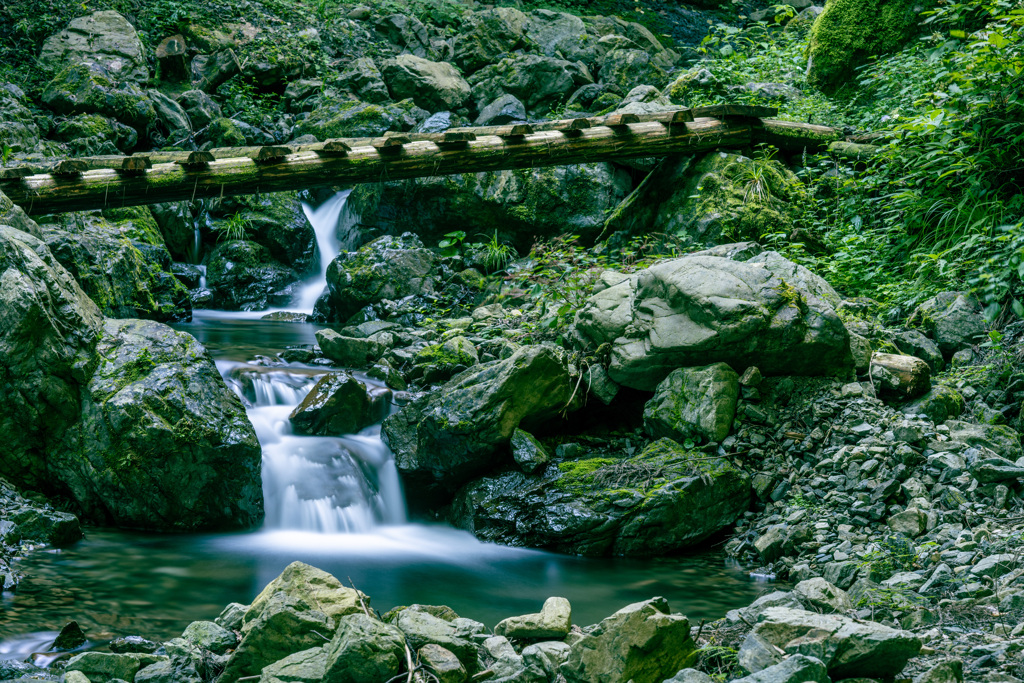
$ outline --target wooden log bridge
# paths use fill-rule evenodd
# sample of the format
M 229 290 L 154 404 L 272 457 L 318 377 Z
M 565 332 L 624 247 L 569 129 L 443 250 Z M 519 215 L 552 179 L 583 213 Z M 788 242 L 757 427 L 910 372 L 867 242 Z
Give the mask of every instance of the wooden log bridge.
M 682 109 L 654 114 L 618 115 L 528 124 L 455 129 L 436 134 L 395 134 L 373 139 L 339 139 L 308 145 L 212 149 L 204 152 L 162 152 L 124 157 L 97 157 L 51 162 L 48 167 L 25 165 L 0 170 L 0 190 L 31 215 L 37 215 L 237 195 L 406 179 L 420 177 L 693 153 L 715 149 L 742 147 L 763 142 L 794 151 L 817 151 L 843 136 L 833 128 L 766 119 L 777 113 L 773 108 L 722 105 L 692 110 Z

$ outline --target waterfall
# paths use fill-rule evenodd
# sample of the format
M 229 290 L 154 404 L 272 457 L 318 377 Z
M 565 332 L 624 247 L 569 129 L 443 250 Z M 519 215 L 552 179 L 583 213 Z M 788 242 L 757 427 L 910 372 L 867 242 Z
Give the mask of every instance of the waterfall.
M 314 229 L 320 261 L 320 271 L 318 277 L 312 279 L 304 285 L 297 298 L 296 305 L 301 312 L 312 312 L 315 302 L 325 288 L 327 281 L 326 277 L 328 266 L 338 256 L 341 246 L 339 238 L 339 223 L 344 220 L 352 221 L 352 216 L 345 211 L 347 200 L 351 190 L 344 190 L 336 194 L 330 199 L 315 209 L 307 203 L 302 204 L 305 215 Z
M 325 369 L 296 365 L 270 368 L 242 363 L 217 361 L 224 379 L 248 405 L 247 413 L 254 426 L 263 451 L 263 483 L 266 511 L 265 529 L 288 529 L 324 533 L 365 533 L 382 524 L 402 524 L 406 522 L 406 510 L 398 472 L 391 452 L 381 440 L 379 423 L 356 434 L 333 437 L 302 436 L 294 433 L 288 416 L 325 373 Z M 371 381 L 359 378 L 372 387 Z

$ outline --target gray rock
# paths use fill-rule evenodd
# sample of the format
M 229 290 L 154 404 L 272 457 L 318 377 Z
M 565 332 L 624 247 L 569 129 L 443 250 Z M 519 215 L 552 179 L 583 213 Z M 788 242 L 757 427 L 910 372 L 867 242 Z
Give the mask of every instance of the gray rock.
M 669 437 L 679 442 L 695 436 L 719 443 L 727 437 L 732 425 L 739 395 L 738 374 L 723 362 L 704 367 L 696 368 L 681 368 L 672 372 L 657 387 L 653 398 L 644 407 L 644 428 L 654 438 Z
M 469 80 L 472 90 L 472 97 L 477 109 L 481 110 L 500 96 L 507 94 L 513 95 L 525 105 L 528 111 L 536 115 L 544 115 L 562 101 L 578 86 L 593 81 L 589 74 L 578 65 L 570 61 L 537 55 L 511 55 L 494 64 L 490 64 L 470 76 Z
M 542 479 L 511 472 L 473 482 L 458 492 L 448 515 L 454 525 L 472 531 L 479 539 L 510 545 L 546 548 L 572 554 L 646 556 L 670 552 L 695 544 L 734 522 L 749 504 L 750 490 L 749 476 L 724 460 L 706 460 L 665 438 L 650 445 L 639 454 L 620 460 L 605 458 L 568 460 L 549 467 Z
M 1003 553 L 985 557 L 970 569 L 970 573 L 976 577 L 980 577 L 999 578 L 1014 571 L 1019 566 L 1020 562 L 1018 556 L 1010 553 Z
M 931 389 L 929 365 L 923 360 L 912 356 L 880 353 L 875 352 L 872 356 L 869 374 L 880 396 L 901 400 L 915 399 L 927 393 Z
M 144 82 L 150 78 L 144 47 L 134 27 L 121 15 L 115 11 L 99 11 L 87 16 L 73 19 L 66 29 L 49 37 L 44 41 L 39 58 L 43 64 L 56 70 L 68 65 L 86 62 L 93 62 L 103 66 L 114 79 Z
M 516 429 L 510 441 L 513 457 L 516 462 L 525 473 L 532 474 L 541 470 L 551 461 L 551 456 L 547 450 L 535 437 L 521 429 Z
M 499 97 L 482 109 L 474 124 L 478 126 L 495 125 L 502 125 L 514 122 L 525 122 L 527 117 L 525 105 L 519 99 L 512 95 L 507 94 Z
M 321 97 L 321 102 L 294 130 L 295 135 L 311 134 L 320 140 L 342 137 L 376 137 L 390 131 L 407 131 L 416 126 L 418 122 L 427 118 L 430 113 L 415 106 L 411 100 L 395 104 L 366 102 L 355 100 L 335 100 Z
M 691 663 L 697 649 L 690 635 L 690 625 L 686 617 L 669 613 L 669 606 L 663 597 L 650 600 L 629 605 L 602 621 L 594 630 L 578 639 L 571 647 L 569 659 L 561 668 L 561 673 L 569 683 L 591 683 L 595 681 L 622 683 L 631 680 L 635 683 L 660 683 Z
M 804 609 L 805 607 L 798 596 L 790 591 L 775 591 L 762 596 L 746 607 L 727 612 L 726 617 L 730 624 L 745 623 L 749 625 L 753 625 L 762 611 L 770 607 L 785 607 L 795 609 Z
M 373 59 L 369 57 L 360 57 L 347 63 L 337 74 L 336 78 L 340 87 L 348 89 L 357 99 L 367 103 L 379 104 L 390 100 L 389 92 L 381 72 L 377 67 Z
M 198 621 L 190 624 L 181 635 L 183 639 L 192 643 L 203 650 L 207 650 L 216 654 L 222 654 L 227 650 L 234 647 L 237 643 L 237 638 L 235 634 L 227 629 L 213 622 L 207 621 Z
M 450 651 L 439 645 L 429 643 L 418 649 L 418 656 L 423 663 L 437 678 L 440 683 L 463 683 L 468 676 L 466 669 L 456 656 Z
M 215 623 L 231 631 L 239 630 L 242 625 L 244 616 L 249 606 L 238 603 L 229 603 L 215 620 Z
M 831 683 L 826 667 L 819 659 L 801 654 L 795 654 L 786 660 L 748 676 L 737 679 L 737 683 L 803 683 L 813 681 L 817 683 Z
M 801 647 L 802 639 L 810 634 L 821 643 L 819 649 L 831 678 L 870 677 L 891 677 L 901 672 L 909 659 L 917 655 L 922 646 L 921 641 L 911 633 L 897 630 L 871 622 L 860 622 L 838 615 L 821 615 L 810 612 L 775 607 L 766 609 L 753 632 L 788 653 L 795 647 Z
M 323 646 L 301 651 L 288 656 L 263 668 L 258 683 L 321 683 L 324 679 L 327 661 L 327 647 Z
M 470 74 L 493 62 L 496 56 L 511 52 L 522 44 L 527 16 L 519 10 L 511 7 L 496 7 L 492 9 L 466 13 L 455 46 L 455 62 L 465 73 Z
M 949 659 L 934 666 L 915 677 L 913 683 L 963 683 L 963 661 L 960 659 Z
M 823 578 L 818 577 L 802 581 L 794 587 L 793 592 L 806 607 L 819 611 L 831 613 L 843 613 L 853 609 L 853 604 L 848 594 L 843 590 L 831 584 Z
M 189 90 L 178 96 L 176 102 L 184 109 L 193 129 L 198 130 L 206 127 L 213 121 L 222 117 L 223 113 L 219 104 L 203 90 Z
M 36 117 L 26 105 L 27 99 L 23 91 L 12 84 L 1 84 L 0 89 L 0 145 L 5 145 L 15 152 L 27 153 L 34 151 L 39 142 L 40 132 L 36 122 Z M 10 225 L 19 229 L 25 229 L 6 220 L 3 214 L 9 211 L 11 206 L 0 209 L 0 225 Z
M 424 610 L 414 609 L 403 609 L 389 621 L 403 634 L 413 649 L 417 650 L 429 644 L 438 645 L 453 653 L 469 672 L 475 673 L 478 654 L 477 644 L 464 634 L 453 620 L 448 620 Z
M 774 666 L 783 660 L 783 656 L 779 649 L 764 638 L 753 632 L 749 632 L 741 643 L 737 658 L 737 662 L 743 670 L 755 673 Z
M 1010 427 L 999 425 L 977 424 L 961 421 L 948 421 L 950 440 L 966 444 L 970 446 L 979 446 L 984 447 L 994 452 L 1001 457 L 1014 461 L 1024 457 L 1019 433 Z
M 910 319 L 911 324 L 919 324 L 937 343 L 944 356 L 948 358 L 958 351 L 984 336 L 986 329 L 985 321 L 978 303 L 972 296 L 959 292 L 944 292 L 924 302 L 915 310 Z
M 963 413 L 965 406 L 965 401 L 962 395 L 954 389 L 940 385 L 934 387 L 925 395 L 903 407 L 903 412 L 908 415 L 923 414 L 937 424 L 944 422 L 948 419 L 959 417 Z
M 922 359 L 927 363 L 934 374 L 943 370 L 944 364 L 942 353 L 937 344 L 919 331 L 914 329 L 907 329 L 896 334 L 894 341 L 897 347 L 902 353 Z
M 327 656 L 324 680 L 342 683 L 377 683 L 388 680 L 397 674 L 405 659 L 405 639 L 401 631 L 391 625 L 378 621 L 360 613 L 341 618 L 333 638 L 326 648 Z
M 327 278 L 329 293 L 326 305 L 329 320 L 344 322 L 367 305 L 378 303 L 384 299 L 395 300 L 411 295 L 428 294 L 434 292 L 434 281 L 431 275 L 435 259 L 434 254 L 425 248 L 419 238 L 411 233 L 406 233 L 399 237 L 387 236 L 379 238 L 362 247 L 356 252 L 342 253 L 328 267 Z
M 344 367 L 351 368 L 365 368 L 381 358 L 386 352 L 386 346 L 372 339 L 345 337 L 331 329 L 322 329 L 317 331 L 316 337 L 321 350 L 326 357 Z
M 268 248 L 254 241 L 231 240 L 217 245 L 207 260 L 208 285 L 212 293 L 212 305 L 225 310 L 263 310 L 273 303 L 288 304 L 293 296 L 287 287 L 301 279 L 294 270 L 276 261 Z
M 248 608 L 243 619 L 242 633 L 247 631 L 249 623 L 259 618 L 275 595 L 282 593 L 300 603 L 311 606 L 333 619 L 362 611 L 362 604 L 369 605 L 369 598 L 355 589 L 342 585 L 340 581 L 329 573 L 301 562 L 293 562 L 286 567 L 281 574 L 265 587 Z
M 86 652 L 73 656 L 68 660 L 65 672 L 78 671 L 93 680 L 105 680 L 118 679 L 133 680 L 137 672 L 142 668 L 166 658 L 157 655 L 130 653 L 123 654 L 96 652 Z
M 910 508 L 902 512 L 893 515 L 888 518 L 886 522 L 890 529 L 896 532 L 907 536 L 911 538 L 915 538 L 921 535 L 926 530 L 927 522 L 927 515 L 922 511 L 915 508 Z
M 52 110 L 60 114 L 100 114 L 114 119 L 135 129 L 140 136 L 144 136 L 157 117 L 156 109 L 150 97 L 133 82 L 121 80 L 109 73 L 101 64 L 94 62 L 72 63 L 60 70 L 45 87 L 42 96 L 43 102 Z
M 445 384 L 440 390 L 415 401 L 384 421 L 382 435 L 395 453 L 397 466 L 406 478 L 407 486 L 421 489 L 421 493 L 429 493 L 429 489 L 451 490 L 500 462 L 499 451 L 508 444 L 516 428 L 538 424 L 554 416 L 569 405 L 573 395 L 573 383 L 563 356 L 552 347 L 528 346 L 520 349 L 508 358 L 476 366 Z
M 1024 477 L 1024 463 L 1019 465 L 1011 460 L 997 455 L 989 449 L 982 447 L 980 448 L 969 448 L 964 453 L 969 471 L 979 483 L 986 484 L 1012 481 Z
M 295 432 L 300 434 L 325 436 L 349 434 L 353 434 L 376 422 L 377 417 L 370 400 L 366 386 L 346 373 L 329 373 L 319 380 L 289 416 Z
M 384 62 L 381 69 L 385 81 L 394 99 L 399 100 L 411 98 L 418 106 L 432 112 L 458 109 L 470 96 L 470 86 L 453 65 L 443 62 L 435 62 L 410 54 L 404 54 Z
M 568 635 L 572 623 L 570 602 L 564 598 L 552 597 L 545 601 L 539 613 L 507 618 L 497 624 L 494 629 L 494 634 L 510 638 L 542 639 L 551 638 L 563 638 Z
M 689 668 L 680 671 L 674 676 L 663 683 L 713 683 L 713 679 L 706 674 L 695 669 Z
M 155 322 L 136 320 L 106 320 L 96 351 L 102 361 L 84 388 L 80 422 L 62 437 L 64 457 L 50 455 L 49 462 L 70 494 L 90 517 L 136 528 L 191 530 L 207 528 L 246 528 L 263 519 L 263 498 L 260 477 L 261 451 L 253 429 L 237 396 L 225 385 L 205 348 L 189 335 Z
M 566 643 L 559 641 L 549 641 L 529 645 L 523 649 L 522 654 L 523 663 L 526 670 L 536 675 L 542 680 L 552 680 L 557 676 L 561 666 L 567 662 L 572 648 Z
M 852 366 L 848 333 L 831 306 L 825 301 L 778 276 L 761 263 L 745 263 L 712 256 L 691 256 L 659 263 L 622 282 L 593 295 L 575 317 L 575 331 L 594 346 L 612 342 L 609 376 L 616 382 L 637 389 L 652 390 L 675 368 L 724 362 L 734 367 L 758 366 L 763 374 L 833 374 Z

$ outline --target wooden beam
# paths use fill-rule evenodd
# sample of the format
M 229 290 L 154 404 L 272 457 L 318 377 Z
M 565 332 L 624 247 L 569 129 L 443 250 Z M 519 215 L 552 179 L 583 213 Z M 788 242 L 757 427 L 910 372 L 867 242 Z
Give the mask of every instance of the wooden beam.
M 401 143 L 402 155 L 392 155 L 370 146 L 355 146 L 343 156 L 324 156 L 314 151 L 299 151 L 274 164 L 260 164 L 246 156 L 211 161 L 204 167 L 192 167 L 176 163 L 157 163 L 139 176 L 128 176 L 109 169 L 89 171 L 73 179 L 38 174 L 4 184 L 4 193 L 32 215 L 97 209 L 211 197 L 293 190 L 319 186 L 387 181 L 419 177 L 545 166 L 554 166 L 630 158 L 693 153 L 723 147 L 742 147 L 751 144 L 751 126 L 746 122 L 729 122 L 708 119 L 670 126 L 655 122 L 630 124 L 632 135 L 624 136 L 603 125 L 579 131 L 579 137 L 568 137 L 558 131 L 542 131 L 522 136 L 521 142 L 515 144 L 498 135 L 479 135 L 463 147 L 447 148 L 426 140 Z
M 708 117 L 721 119 L 734 117 L 747 118 L 760 118 L 778 116 L 778 107 L 734 104 L 719 104 L 692 108 L 691 113 L 695 118 Z
M 805 150 L 813 153 L 825 150 L 830 142 L 843 139 L 842 132 L 838 129 L 825 126 L 769 119 L 762 119 L 759 123 L 755 122 L 752 127 L 752 131 L 755 142 L 768 143 L 784 151 L 795 152 L 801 152 Z

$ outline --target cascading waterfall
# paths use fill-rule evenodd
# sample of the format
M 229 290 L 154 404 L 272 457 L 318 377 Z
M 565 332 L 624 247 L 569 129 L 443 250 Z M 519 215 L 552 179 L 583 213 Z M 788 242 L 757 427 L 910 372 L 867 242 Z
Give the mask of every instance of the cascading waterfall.
M 318 277 L 309 281 L 300 292 L 295 305 L 301 312 L 311 312 L 317 299 L 323 291 L 327 281 L 327 270 L 329 265 L 340 253 L 341 243 L 338 237 L 339 223 L 345 218 L 352 218 L 346 212 L 346 205 L 350 190 L 345 190 L 338 193 L 320 206 L 315 208 L 304 202 L 302 206 L 305 214 L 315 232 L 320 260 L 320 271 Z
M 288 416 L 325 372 L 323 368 L 294 365 L 269 368 L 253 365 L 220 361 L 219 366 L 226 381 L 249 406 L 247 412 L 263 449 L 263 483 L 266 511 L 265 529 L 288 529 L 322 533 L 367 533 L 381 524 L 405 524 L 406 511 L 398 473 L 391 453 L 381 440 L 379 424 L 368 428 L 359 434 L 331 437 L 302 436 L 294 433 Z

